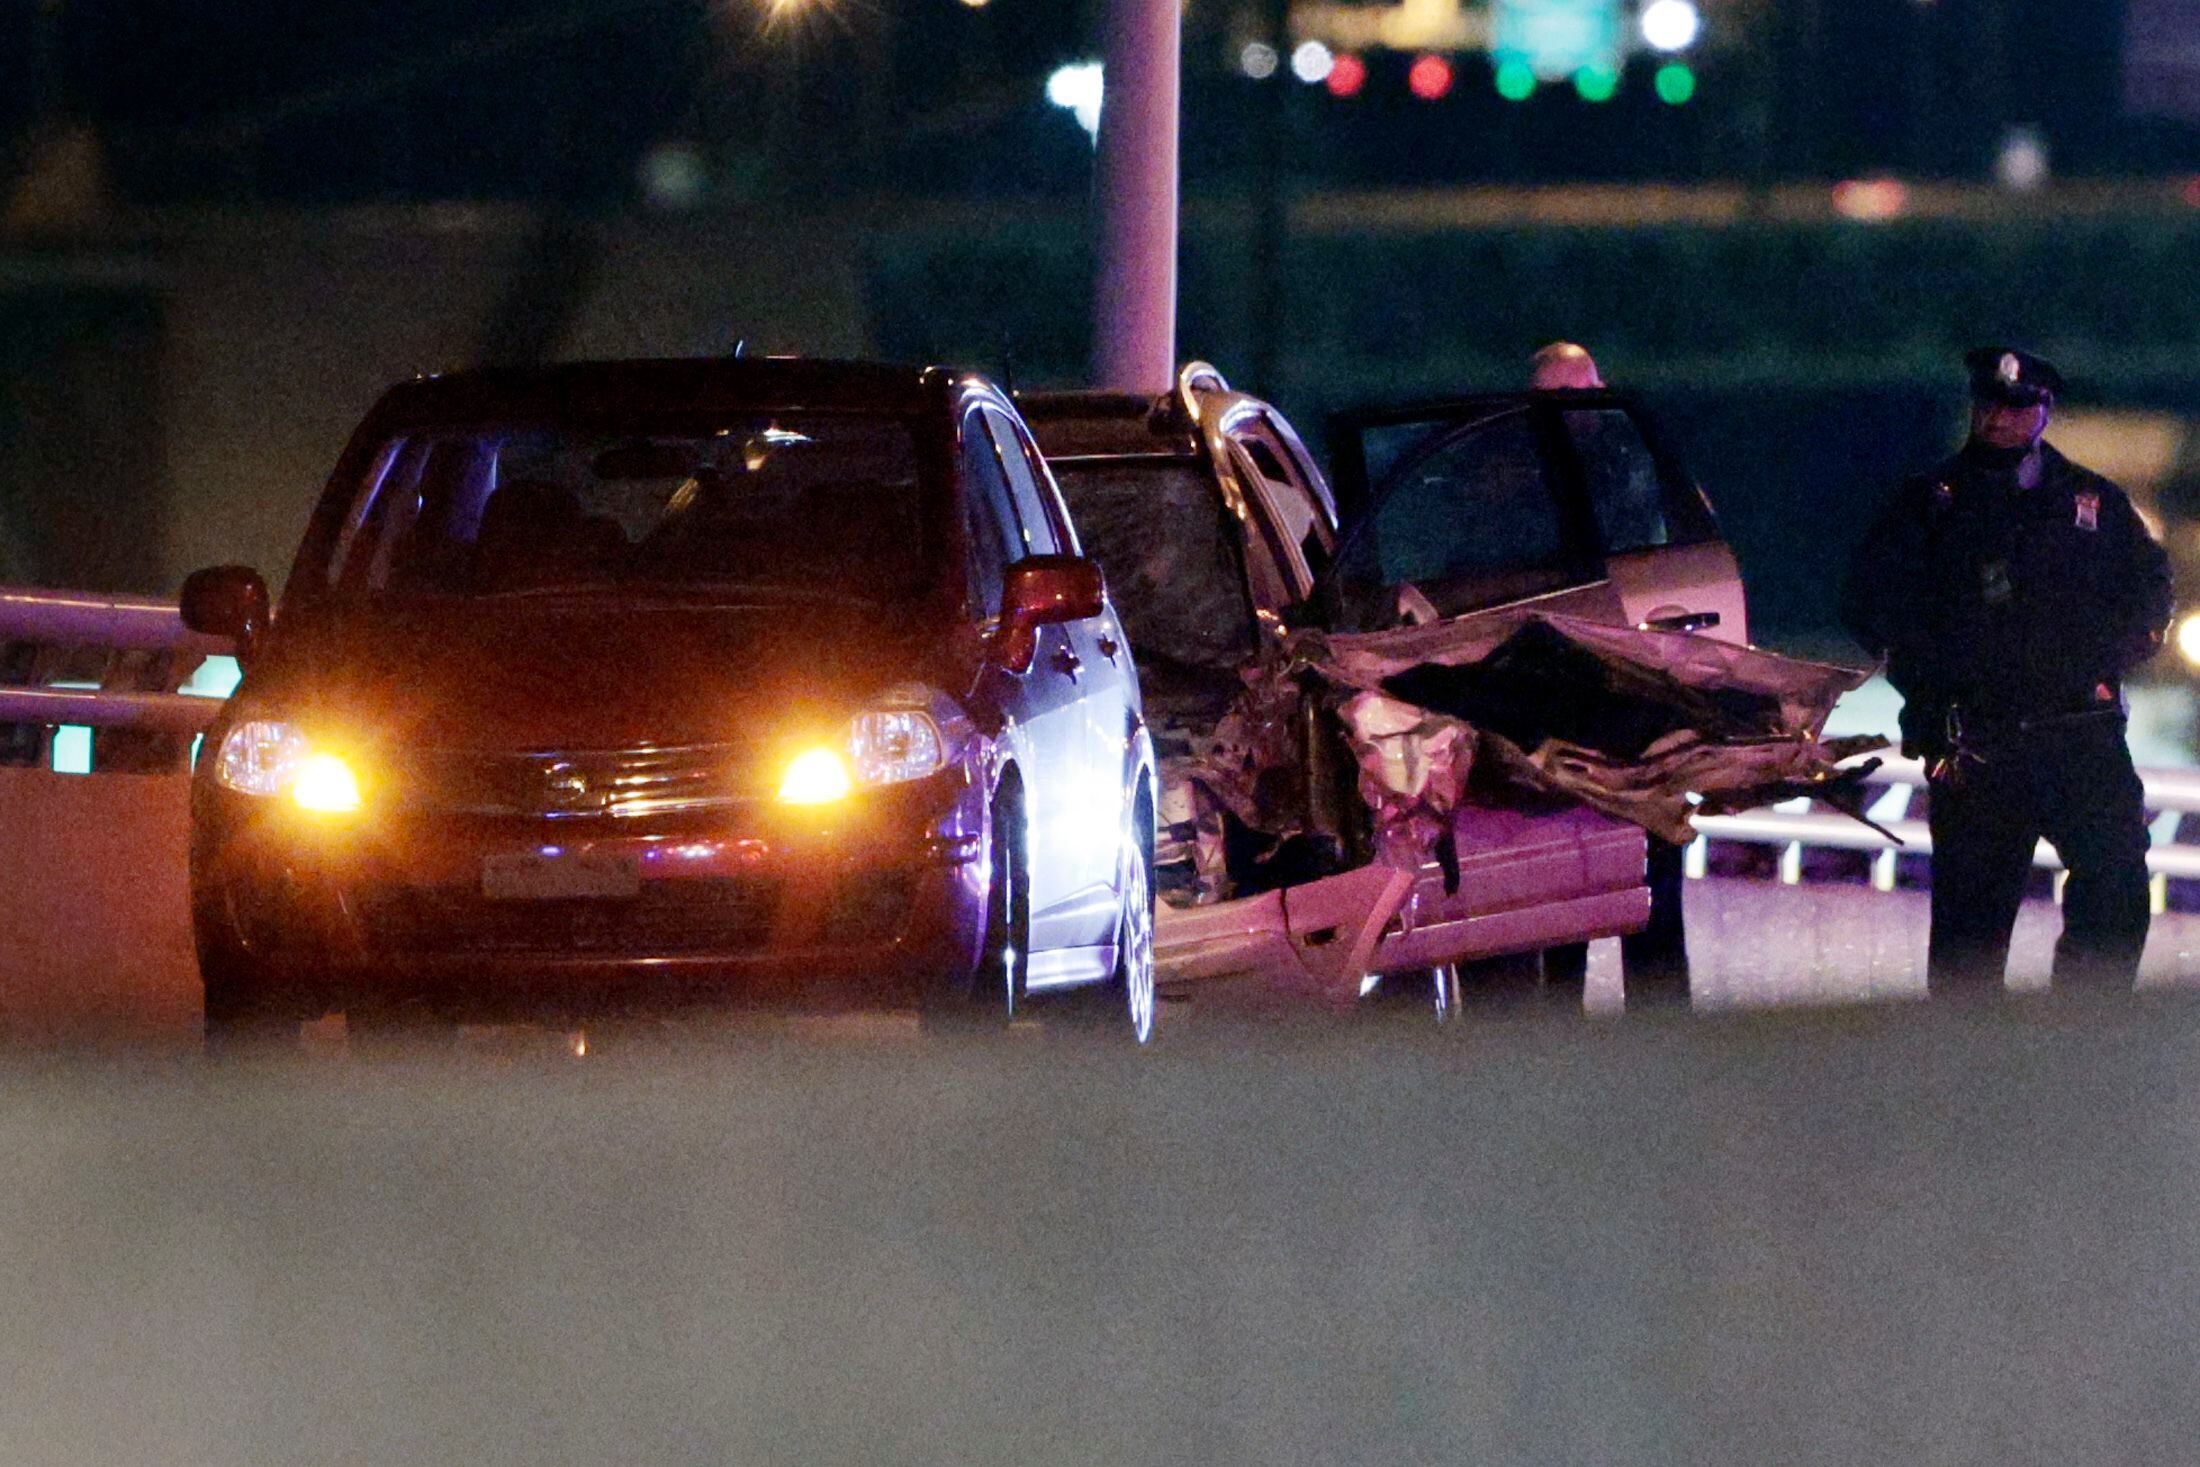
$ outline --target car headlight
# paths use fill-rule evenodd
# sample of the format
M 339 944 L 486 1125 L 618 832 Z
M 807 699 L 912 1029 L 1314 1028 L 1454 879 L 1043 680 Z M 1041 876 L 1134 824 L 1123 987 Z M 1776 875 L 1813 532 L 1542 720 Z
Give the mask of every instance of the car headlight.
M 2189 665 L 2200 667 L 2200 612 L 2184 616 L 2177 622 L 2174 633 L 2174 641 L 2179 653 Z
M 949 762 L 948 740 L 934 716 L 923 707 L 885 706 L 866 711 L 852 719 L 840 744 L 805 748 L 787 765 L 778 791 L 780 801 L 797 804 L 819 804 L 838 800 L 858 788 L 883 786 L 924 778 L 942 770 Z
M 816 747 L 804 751 L 791 761 L 780 784 L 778 796 L 782 802 L 794 804 L 816 804 L 829 803 L 845 797 L 854 786 L 847 760 L 839 751 L 828 747 Z
M 928 713 L 915 709 L 894 708 L 866 712 L 852 721 L 848 742 L 850 759 L 857 782 L 867 785 L 883 785 L 923 778 L 939 771 L 945 764 L 944 743 L 939 728 Z
M 248 720 L 230 728 L 217 754 L 214 771 L 216 782 L 229 790 L 260 797 L 288 796 L 302 808 L 323 813 L 345 813 L 359 808 L 361 800 L 357 779 L 349 765 L 335 754 L 315 749 L 303 731 L 293 724 L 276 720 Z

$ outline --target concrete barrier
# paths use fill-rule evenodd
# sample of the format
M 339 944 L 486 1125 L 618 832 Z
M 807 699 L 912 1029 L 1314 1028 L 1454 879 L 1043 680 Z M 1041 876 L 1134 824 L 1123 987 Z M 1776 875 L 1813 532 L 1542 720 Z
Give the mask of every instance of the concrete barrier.
M 0 1030 L 13 1041 L 66 1042 L 196 1038 L 199 992 L 187 911 L 188 777 L 182 774 L 67 776 L 34 769 L 0 768 Z

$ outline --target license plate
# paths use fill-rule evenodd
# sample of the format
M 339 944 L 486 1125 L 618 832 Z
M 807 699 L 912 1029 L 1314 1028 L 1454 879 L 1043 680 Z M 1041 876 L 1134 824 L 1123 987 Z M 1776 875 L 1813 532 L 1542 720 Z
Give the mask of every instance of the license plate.
M 484 898 L 502 900 L 615 899 L 638 896 L 641 878 L 638 863 L 630 856 L 585 851 L 550 854 L 530 851 L 492 854 L 483 859 L 482 890 Z

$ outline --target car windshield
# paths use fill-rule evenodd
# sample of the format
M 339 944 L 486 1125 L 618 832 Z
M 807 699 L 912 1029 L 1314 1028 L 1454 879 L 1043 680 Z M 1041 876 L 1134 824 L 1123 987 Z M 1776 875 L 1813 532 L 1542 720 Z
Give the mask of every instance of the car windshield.
M 1216 488 L 1197 462 L 1157 455 L 1152 458 L 1056 460 L 1053 467 L 1086 553 L 1100 564 L 1142 670 L 1156 661 L 1202 672 L 1232 672 L 1256 651 L 1254 619 L 1236 526 Z
M 327 563 L 326 582 L 340 599 L 478 598 L 639 589 L 726 591 L 783 598 L 828 595 L 898 601 L 922 589 L 929 550 L 911 425 L 903 419 L 856 415 L 762 414 L 667 426 L 483 423 L 407 430 L 382 443 L 355 491 Z

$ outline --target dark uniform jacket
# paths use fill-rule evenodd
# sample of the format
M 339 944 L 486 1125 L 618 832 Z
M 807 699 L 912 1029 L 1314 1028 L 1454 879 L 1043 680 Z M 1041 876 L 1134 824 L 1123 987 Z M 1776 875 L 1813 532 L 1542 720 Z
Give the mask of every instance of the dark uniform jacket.
M 2028 490 L 2018 483 L 2014 468 L 1972 448 L 1897 487 L 1854 554 L 1841 595 L 1841 619 L 1866 650 L 1887 656 L 1889 681 L 1903 694 L 1905 743 L 1932 747 L 1952 705 L 1979 723 L 2039 718 L 2098 707 L 2118 698 L 2122 676 L 2159 648 L 2172 608 L 2169 563 L 2120 488 L 2042 443 L 2039 481 Z

